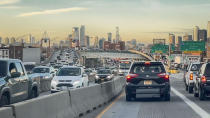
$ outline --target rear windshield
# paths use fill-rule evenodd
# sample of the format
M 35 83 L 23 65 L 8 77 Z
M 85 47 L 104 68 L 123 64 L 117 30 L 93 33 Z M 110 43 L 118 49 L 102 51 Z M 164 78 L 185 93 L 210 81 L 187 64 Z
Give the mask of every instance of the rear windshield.
M 193 64 L 191 67 L 191 71 L 199 71 L 199 69 L 200 69 L 202 64 Z
M 50 71 L 50 69 L 48 68 L 34 68 L 33 71 L 33 73 L 49 73 Z
M 131 72 L 129 73 L 138 74 L 145 74 L 160 73 L 165 73 L 165 70 L 163 65 L 161 64 L 153 64 L 149 65 L 141 64 L 134 64 L 131 69 Z
M 205 71 L 205 75 L 210 75 L 210 64 L 207 64 L 206 67 Z
M 36 65 L 24 65 L 24 66 L 27 72 L 28 71 L 32 71 L 35 66 Z
M 0 77 L 5 77 L 7 74 L 7 62 L 4 61 L 0 61 Z
M 129 69 L 131 64 L 130 62 L 128 63 L 120 63 L 120 69 Z

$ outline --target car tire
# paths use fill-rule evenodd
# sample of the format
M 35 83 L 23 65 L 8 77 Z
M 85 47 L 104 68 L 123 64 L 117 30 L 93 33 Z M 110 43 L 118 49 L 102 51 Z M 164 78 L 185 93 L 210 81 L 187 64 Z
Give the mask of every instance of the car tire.
M 170 96 L 171 98 L 170 93 L 166 93 L 168 94 L 165 94 L 164 99 L 164 101 L 170 101 Z
M 30 98 L 32 98 L 30 99 L 34 98 L 38 97 L 37 91 L 34 87 L 34 89 L 32 89 Z
M 204 100 L 205 98 L 205 92 L 201 87 L 199 90 L 199 98 L 200 100 Z
M 130 95 L 126 95 L 126 101 L 131 101 L 131 96 Z
M 185 86 L 185 90 L 188 91 L 188 87 L 186 83 Z
M 196 86 L 194 84 L 193 91 L 194 97 L 198 97 L 200 95 L 198 95 Z
M 0 100 L 0 107 L 7 105 L 9 105 L 10 101 L 9 103 L 9 99 L 8 96 L 3 94 Z
M 192 86 L 188 86 L 188 91 L 189 93 L 193 93 L 193 87 Z

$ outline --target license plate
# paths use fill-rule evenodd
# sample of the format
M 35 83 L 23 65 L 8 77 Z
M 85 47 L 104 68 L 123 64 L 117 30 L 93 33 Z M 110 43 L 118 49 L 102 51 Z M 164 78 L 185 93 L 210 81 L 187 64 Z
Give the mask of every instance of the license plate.
M 61 90 L 68 90 L 68 87 L 67 86 L 63 86 L 62 85 Z
M 145 80 L 144 83 L 144 85 L 152 85 L 152 81 L 150 80 Z

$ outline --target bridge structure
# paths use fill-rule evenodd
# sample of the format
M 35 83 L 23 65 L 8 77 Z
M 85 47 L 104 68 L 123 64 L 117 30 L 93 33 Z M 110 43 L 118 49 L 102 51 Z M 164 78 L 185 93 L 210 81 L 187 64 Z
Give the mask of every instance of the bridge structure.
M 80 51 L 80 55 L 81 57 L 90 58 L 110 58 L 114 59 L 119 58 L 126 59 L 124 58 L 130 59 L 134 59 L 142 61 L 152 61 L 153 59 L 153 58 L 141 52 L 135 50 L 123 51 L 109 51 L 93 50 L 83 50 L 85 51 Z

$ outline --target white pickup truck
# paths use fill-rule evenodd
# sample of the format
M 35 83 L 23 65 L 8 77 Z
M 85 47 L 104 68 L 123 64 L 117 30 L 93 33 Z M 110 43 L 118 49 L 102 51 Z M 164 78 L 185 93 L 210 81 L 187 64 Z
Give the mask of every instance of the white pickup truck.
M 190 92 L 188 93 L 193 93 L 193 90 L 194 84 L 196 80 L 196 74 L 199 70 L 202 64 L 199 62 L 195 62 L 197 63 L 191 63 L 188 67 L 184 76 L 186 91 Z

